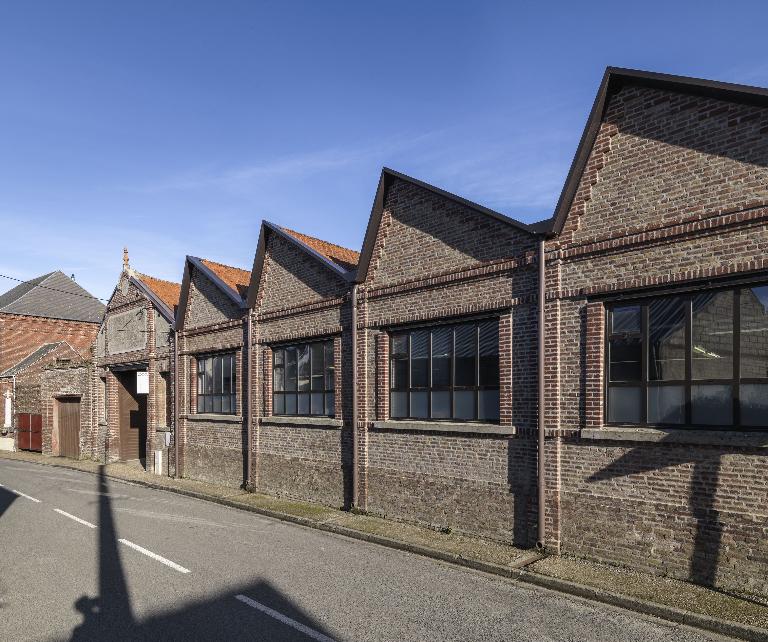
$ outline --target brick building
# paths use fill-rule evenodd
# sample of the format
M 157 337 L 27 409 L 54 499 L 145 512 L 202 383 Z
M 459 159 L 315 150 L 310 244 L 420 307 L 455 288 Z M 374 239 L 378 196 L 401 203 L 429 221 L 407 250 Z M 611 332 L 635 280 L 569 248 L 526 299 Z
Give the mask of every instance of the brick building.
M 96 389 L 95 367 L 92 359 L 79 358 L 66 362 L 51 363 L 43 369 L 41 380 L 42 430 L 42 453 L 49 456 L 62 456 L 72 458 L 88 458 L 103 461 L 103 443 L 99 441 L 100 434 L 97 428 L 97 411 L 98 405 L 95 401 Z
M 250 277 L 248 271 L 201 258 L 187 257 L 176 319 L 179 358 L 177 376 L 179 408 L 178 425 L 179 453 L 179 474 L 193 478 L 239 486 L 246 480 L 248 378 L 243 366 L 247 357 L 244 351 L 248 327 L 245 301 Z
M 356 506 L 373 513 L 625 565 L 719 587 L 768 592 L 768 180 L 768 90 L 611 68 L 607 69 L 553 218 L 530 226 L 389 169 L 382 171 L 361 253 L 264 222 L 251 272 L 188 256 L 175 319 L 177 362 L 172 343 L 157 342 L 173 318 L 160 312 L 162 284 L 126 269 L 109 307 L 96 350 L 105 383 L 93 386 L 92 399 L 113 398 L 120 371 L 149 369 L 151 405 L 161 407 L 158 382 L 175 373 L 175 387 L 165 382 L 166 417 L 177 414 L 179 460 L 174 474 L 340 506 Z M 119 452 L 112 427 L 107 438 L 78 443 L 81 455 L 106 442 L 108 458 Z M 63 385 L 61 368 L 50 368 L 50 390 Z M 73 425 L 74 410 L 64 403 L 60 425 Z M 51 452 L 64 438 L 51 418 Z M 161 445 L 147 427 L 146 455 Z M 74 399 L 75 393 L 62 388 L 45 394 Z
M 69 277 L 58 270 L 20 284 L 0 296 L 0 394 L 3 400 L 3 430 L 13 429 L 17 424 L 17 414 L 21 414 L 26 429 L 30 414 L 38 432 L 42 410 L 40 390 L 43 367 L 60 359 L 78 360 L 89 357 L 90 347 L 95 338 L 104 308 L 102 303 Z
M 252 317 L 253 339 L 253 418 L 251 486 L 263 492 L 307 499 L 335 506 L 349 506 L 351 500 L 352 454 L 352 402 L 351 283 L 359 256 L 357 252 L 265 222 L 262 226 L 247 301 Z
M 357 272 L 358 470 L 357 504 L 368 511 L 444 527 L 475 532 L 525 545 L 532 543 L 530 526 L 536 510 L 535 374 L 536 370 L 536 240 L 534 229 L 481 206 L 385 168 L 382 173 Z
M 768 90 L 647 73 L 607 69 L 556 212 L 546 244 L 547 265 L 545 410 L 547 487 L 545 544 L 548 548 L 627 565 L 711 585 L 768 592 L 768 320 Z
M 181 285 L 139 273 L 130 266 L 126 249 L 124 253 L 123 269 L 116 287 L 108 303 L 95 345 L 96 376 L 94 397 L 96 412 L 94 443 L 98 444 L 96 458 L 108 461 L 137 461 L 148 469 L 163 474 L 169 474 L 168 449 L 172 442 L 173 358 L 173 326 Z

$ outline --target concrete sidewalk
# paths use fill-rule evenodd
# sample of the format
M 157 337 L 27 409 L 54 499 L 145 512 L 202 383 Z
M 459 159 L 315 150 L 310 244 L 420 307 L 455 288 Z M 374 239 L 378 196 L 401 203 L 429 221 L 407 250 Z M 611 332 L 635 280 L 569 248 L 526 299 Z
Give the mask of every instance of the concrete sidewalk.
M 153 475 L 133 466 L 115 463 L 106 466 L 106 474 L 114 478 L 207 500 L 310 527 L 402 550 L 545 587 L 745 640 L 768 641 L 768 597 L 720 592 L 674 579 L 660 577 L 564 556 L 543 558 L 537 553 L 486 539 L 455 533 L 440 532 L 427 528 L 362 514 L 356 514 L 320 505 L 279 498 L 185 479 L 179 480 Z M 25 452 L 0 452 L 0 457 L 97 473 L 102 465 L 88 460 L 78 461 Z

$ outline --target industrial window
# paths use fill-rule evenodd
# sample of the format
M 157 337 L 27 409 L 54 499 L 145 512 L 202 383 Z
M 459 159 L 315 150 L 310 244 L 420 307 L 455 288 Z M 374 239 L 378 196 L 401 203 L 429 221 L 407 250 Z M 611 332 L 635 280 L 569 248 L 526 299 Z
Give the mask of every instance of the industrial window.
M 273 415 L 325 416 L 333 417 L 335 413 L 335 383 L 334 344 L 333 339 L 289 346 L 273 348 Z
M 471 323 L 420 328 L 392 334 L 390 345 L 390 417 L 396 419 L 421 419 L 495 422 L 499 420 L 499 326 L 497 318 Z
M 236 399 L 237 367 L 235 354 L 223 354 L 197 358 L 197 413 L 236 414 Z
M 613 305 L 608 308 L 606 357 L 607 381 L 606 409 L 607 423 L 661 426 L 694 426 L 708 428 L 768 428 L 768 285 L 757 285 L 651 298 L 637 302 Z

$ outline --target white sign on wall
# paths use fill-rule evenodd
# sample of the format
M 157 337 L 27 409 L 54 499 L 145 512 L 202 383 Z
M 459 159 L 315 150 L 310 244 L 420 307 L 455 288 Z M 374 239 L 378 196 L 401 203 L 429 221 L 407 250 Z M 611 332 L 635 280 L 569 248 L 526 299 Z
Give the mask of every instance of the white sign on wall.
M 12 396 L 10 392 L 6 392 L 4 402 L 4 417 L 3 428 L 8 428 L 12 427 Z
M 147 371 L 137 371 L 136 376 L 137 376 L 136 383 L 136 390 L 137 394 L 149 394 L 149 377 Z

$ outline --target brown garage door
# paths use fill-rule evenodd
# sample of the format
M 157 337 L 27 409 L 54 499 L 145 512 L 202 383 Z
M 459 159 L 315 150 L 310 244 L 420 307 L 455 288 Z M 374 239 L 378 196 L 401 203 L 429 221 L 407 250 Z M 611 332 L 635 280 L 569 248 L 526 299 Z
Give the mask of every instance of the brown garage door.
M 19 449 L 42 452 L 42 415 L 38 414 L 20 413 L 16 413 L 16 428 L 18 444 Z
M 65 398 L 58 400 L 59 454 L 64 457 L 79 458 L 80 407 L 80 398 Z
M 147 395 L 140 395 L 136 393 L 136 371 L 127 371 L 118 374 L 120 443 L 119 451 L 121 460 L 126 461 L 145 458 L 146 446 L 147 411 Z

